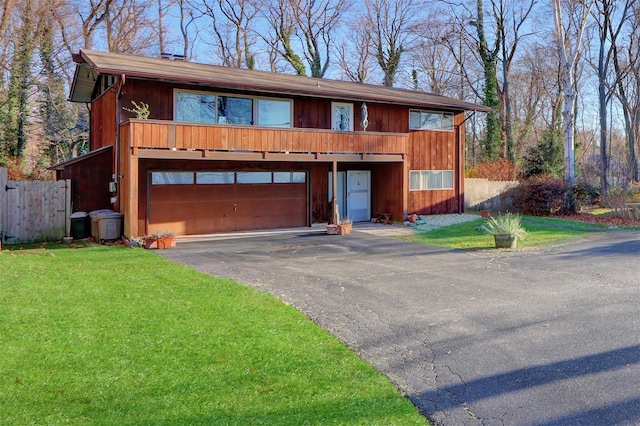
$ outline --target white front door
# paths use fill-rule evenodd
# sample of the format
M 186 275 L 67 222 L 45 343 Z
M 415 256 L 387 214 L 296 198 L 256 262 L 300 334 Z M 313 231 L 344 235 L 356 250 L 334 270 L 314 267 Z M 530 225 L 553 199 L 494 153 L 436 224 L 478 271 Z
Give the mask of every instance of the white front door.
M 351 170 L 347 172 L 347 217 L 354 222 L 362 222 L 371 220 L 371 194 L 370 187 L 371 175 L 370 171 L 355 171 Z

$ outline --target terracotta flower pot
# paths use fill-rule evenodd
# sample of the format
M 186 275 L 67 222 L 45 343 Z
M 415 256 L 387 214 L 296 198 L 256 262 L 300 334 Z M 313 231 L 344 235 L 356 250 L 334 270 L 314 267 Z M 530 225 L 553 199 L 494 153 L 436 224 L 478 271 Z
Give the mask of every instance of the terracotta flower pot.
M 328 236 L 329 235 L 338 235 L 339 231 L 338 230 L 338 225 L 332 224 L 328 224 L 326 228 Z
M 145 239 L 145 249 L 165 249 L 177 246 L 176 245 L 176 236 L 165 236 L 163 237 L 153 238 L 149 237 Z
M 346 235 L 351 233 L 352 228 L 352 224 L 350 223 L 348 224 L 344 224 L 338 225 L 338 233 L 341 235 Z

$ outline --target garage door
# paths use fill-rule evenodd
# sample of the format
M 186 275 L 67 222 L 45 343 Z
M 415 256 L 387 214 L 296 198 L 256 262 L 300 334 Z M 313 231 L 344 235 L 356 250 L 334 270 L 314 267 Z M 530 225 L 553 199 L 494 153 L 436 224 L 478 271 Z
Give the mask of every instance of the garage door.
M 223 232 L 308 226 L 309 222 L 307 174 L 303 172 L 244 172 L 240 171 L 176 172 L 168 172 L 152 171 L 148 180 L 148 234 L 161 231 L 171 231 L 179 235 L 192 235 Z

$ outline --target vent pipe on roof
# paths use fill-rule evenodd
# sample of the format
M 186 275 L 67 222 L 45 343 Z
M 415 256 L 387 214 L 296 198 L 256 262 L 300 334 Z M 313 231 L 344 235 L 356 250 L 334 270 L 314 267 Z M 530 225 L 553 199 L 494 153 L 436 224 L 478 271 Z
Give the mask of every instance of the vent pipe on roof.
M 165 59 L 177 61 L 185 61 L 186 59 L 184 55 L 174 54 L 173 53 L 161 52 L 160 55 L 161 59 Z

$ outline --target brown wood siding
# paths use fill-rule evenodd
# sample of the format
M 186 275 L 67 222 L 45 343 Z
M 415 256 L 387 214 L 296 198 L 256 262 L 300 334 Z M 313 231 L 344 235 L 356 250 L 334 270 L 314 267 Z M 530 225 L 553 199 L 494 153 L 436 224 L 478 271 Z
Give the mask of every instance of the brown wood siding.
M 132 132 L 131 147 L 189 150 L 251 151 L 256 152 L 327 153 L 403 154 L 407 153 L 408 135 L 400 133 L 362 132 L 339 132 L 310 129 L 281 129 L 218 125 L 208 125 L 157 120 L 143 120 L 133 119 L 129 122 L 121 125 L 121 132 Z
M 207 159 L 208 151 L 283 153 L 316 153 L 320 155 L 329 153 L 392 154 L 405 156 L 405 163 L 339 163 L 339 170 L 372 170 L 372 215 L 383 212 L 391 212 L 393 220 L 403 220 L 406 213 L 434 214 L 459 212 L 464 191 L 463 182 L 464 147 L 458 150 L 458 132 L 408 131 L 409 107 L 367 103 L 369 124 L 366 132 L 360 132 L 361 104 L 354 101 L 354 132 L 331 132 L 331 100 L 283 96 L 294 100 L 294 129 L 285 129 L 180 123 L 173 122 L 173 104 L 174 84 L 128 78 L 122 88 L 116 104 L 115 91 L 98 99 L 93 103 L 92 117 L 103 117 L 105 124 L 98 129 L 92 125 L 92 150 L 113 139 L 105 136 L 109 134 L 108 123 L 116 121 L 107 115 L 119 114 L 121 136 L 128 135 L 122 140 L 120 196 L 121 210 L 131 217 L 132 223 L 125 226 L 133 237 L 147 233 L 147 170 L 209 170 L 213 169 L 242 170 L 309 170 L 311 192 L 310 199 L 312 224 L 328 220 L 328 172 L 332 165 L 327 162 L 275 162 L 263 163 L 244 161 L 227 162 Z M 455 190 L 417 191 L 408 192 L 408 170 L 454 170 Z M 160 150 L 200 151 L 203 159 L 197 161 L 169 159 L 162 160 L 140 159 L 131 154 L 137 148 Z M 149 120 L 131 119 L 133 114 L 122 110 L 122 106 L 131 107 L 131 100 L 148 103 L 151 112 Z M 179 88 L 231 94 L 246 94 L 239 90 L 220 90 L 208 87 L 183 84 Z M 454 117 L 457 126 L 465 118 L 461 112 Z M 132 175 L 138 178 L 127 182 Z
M 95 150 L 105 146 L 114 146 L 116 142 L 116 119 L 115 115 L 116 103 L 116 94 L 115 89 L 111 88 L 106 91 L 99 97 L 93 101 L 91 105 L 90 122 L 90 142 L 91 150 Z
M 405 188 L 404 168 L 402 163 L 390 163 L 388 164 L 376 164 L 371 167 L 372 185 L 372 199 L 371 212 L 373 217 L 380 213 L 390 213 L 392 221 L 400 221 L 404 220 L 403 192 Z
M 94 210 L 111 208 L 110 200 L 111 194 L 108 190 L 108 185 L 111 180 L 113 159 L 113 150 L 107 150 L 81 161 L 65 166 L 63 170 L 57 172 L 57 179 L 71 179 L 71 188 L 72 210 L 89 212 Z
M 242 91 L 220 89 L 203 86 L 177 85 L 163 82 L 132 79 L 127 79 L 121 92 L 120 105 L 132 109 L 131 101 L 149 103 L 150 114 L 149 119 L 164 120 L 173 120 L 173 97 L 175 88 L 207 92 L 256 96 Z M 284 92 L 279 98 L 294 100 L 294 128 L 331 129 L 331 99 L 307 98 L 288 95 Z M 388 105 L 368 102 L 367 106 L 369 119 L 368 132 L 385 132 L 406 133 L 408 128 L 409 108 L 404 106 Z M 362 130 L 360 123 L 362 118 L 361 113 L 361 107 L 362 103 L 345 101 L 354 105 L 354 131 Z M 119 114 L 120 123 L 134 117 L 136 115 L 120 109 Z M 333 101 L 341 102 L 343 99 L 334 99 Z M 273 97 L 272 94 L 265 97 Z
M 462 194 L 459 181 L 465 170 L 459 166 L 464 164 L 464 159 L 457 147 L 458 132 L 457 127 L 454 131 L 448 132 L 424 131 L 412 131 L 409 135 L 409 149 L 407 154 L 408 162 L 408 171 L 415 170 L 454 170 L 454 189 L 448 190 L 435 190 L 409 191 L 407 213 L 428 214 L 435 214 L 458 213 L 460 206 L 458 194 Z M 455 118 L 456 127 L 464 118 L 464 114 L 458 114 Z

